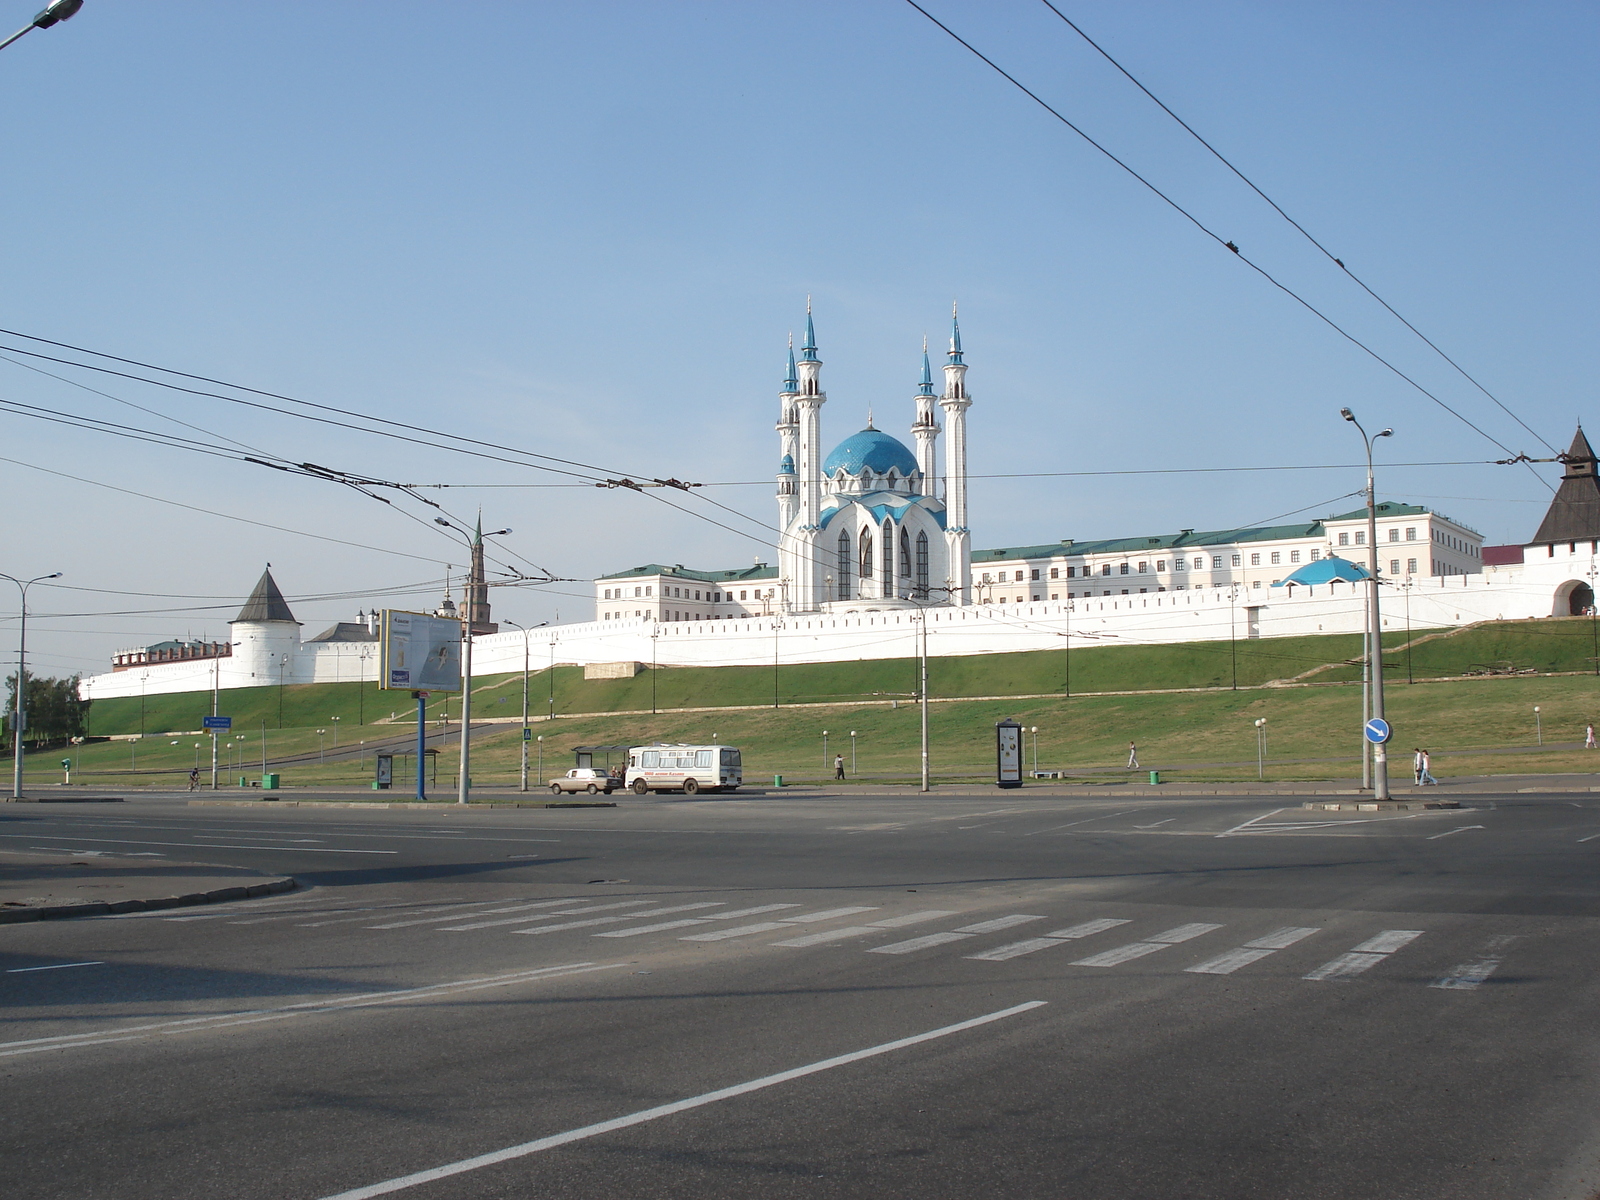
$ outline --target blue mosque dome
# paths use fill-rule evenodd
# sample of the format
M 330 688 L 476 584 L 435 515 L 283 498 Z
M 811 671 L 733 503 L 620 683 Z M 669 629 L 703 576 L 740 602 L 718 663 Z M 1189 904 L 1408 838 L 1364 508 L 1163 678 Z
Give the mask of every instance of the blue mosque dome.
M 779 474 L 793 475 L 797 473 L 792 455 L 785 454 L 780 462 L 779 470 Z
M 868 468 L 877 474 L 887 474 L 891 469 L 903 476 L 911 475 L 919 469 L 914 453 L 894 437 L 870 427 L 844 439 L 828 456 L 822 467 L 824 476 L 832 476 L 842 469 L 847 475 L 856 476 Z

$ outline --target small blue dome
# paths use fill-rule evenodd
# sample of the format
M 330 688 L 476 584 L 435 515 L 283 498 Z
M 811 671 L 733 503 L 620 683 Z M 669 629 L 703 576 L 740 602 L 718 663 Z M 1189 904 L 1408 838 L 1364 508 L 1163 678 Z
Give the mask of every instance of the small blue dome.
M 850 476 L 860 475 L 865 468 L 879 474 L 885 474 L 892 469 L 905 477 L 919 470 L 915 455 L 903 444 L 890 436 L 871 427 L 850 436 L 833 449 L 823 464 L 823 475 L 832 476 L 842 469 Z
M 792 456 L 785 454 L 781 460 L 778 474 L 796 474 L 795 465 Z

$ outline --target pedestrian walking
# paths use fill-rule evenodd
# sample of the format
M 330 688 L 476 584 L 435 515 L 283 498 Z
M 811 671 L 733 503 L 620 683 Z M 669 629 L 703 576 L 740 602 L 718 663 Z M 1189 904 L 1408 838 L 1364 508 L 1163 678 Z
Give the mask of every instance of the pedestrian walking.
M 1127 769 L 1139 769 L 1140 765 L 1138 761 L 1136 744 L 1132 741 L 1129 742 L 1129 755 L 1127 765 Z
M 1438 785 L 1438 780 L 1432 776 L 1430 768 L 1430 756 L 1428 750 L 1422 750 L 1421 755 L 1421 773 L 1419 781 L 1419 785 Z
M 834 776 L 835 780 L 844 780 L 845 776 L 844 761 L 841 753 L 835 757 L 834 764 Z
M 1414 748 L 1414 786 L 1421 786 L 1423 781 L 1424 763 L 1424 752 L 1419 748 Z
M 1586 729 L 1584 749 L 1595 749 L 1600 748 L 1597 744 L 1594 727 L 1592 722 L 1586 725 Z
M 189 788 L 190 792 L 198 790 L 199 780 L 199 772 L 198 768 L 192 768 L 188 775 Z

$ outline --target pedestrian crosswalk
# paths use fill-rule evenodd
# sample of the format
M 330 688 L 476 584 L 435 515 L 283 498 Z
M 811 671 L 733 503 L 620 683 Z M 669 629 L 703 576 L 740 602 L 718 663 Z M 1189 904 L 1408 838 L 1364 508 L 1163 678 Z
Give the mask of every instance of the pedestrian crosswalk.
M 1052 922 L 1048 913 L 975 911 L 958 908 L 912 908 L 887 900 L 811 909 L 795 898 L 740 906 L 727 900 L 658 895 L 622 899 L 513 896 L 474 901 L 451 895 L 420 903 L 400 897 L 368 898 L 356 903 L 316 897 L 220 905 L 204 913 L 142 914 L 143 919 L 183 922 L 205 919 L 239 925 L 289 925 L 334 936 L 359 930 L 405 937 L 516 935 L 681 945 L 686 948 L 751 947 L 774 953 L 811 950 L 891 956 L 908 962 L 946 950 L 976 970 L 1038 955 L 1039 967 L 1067 976 L 1096 977 L 1124 970 L 1180 976 L 1233 976 L 1245 971 L 1309 983 L 1347 983 L 1364 978 L 1418 978 L 1438 991 L 1475 992 L 1495 975 L 1514 939 L 1503 934 L 1452 949 L 1441 941 L 1425 965 L 1397 973 L 1381 969 L 1401 955 L 1415 962 L 1418 944 L 1431 945 L 1423 928 L 1362 928 L 1347 916 L 1324 926 L 1258 924 L 1247 915 L 1217 913 L 1218 920 L 1164 924 L 1157 913 L 1134 910 L 1120 915 L 1069 914 L 1060 926 L 1033 933 L 1022 927 Z

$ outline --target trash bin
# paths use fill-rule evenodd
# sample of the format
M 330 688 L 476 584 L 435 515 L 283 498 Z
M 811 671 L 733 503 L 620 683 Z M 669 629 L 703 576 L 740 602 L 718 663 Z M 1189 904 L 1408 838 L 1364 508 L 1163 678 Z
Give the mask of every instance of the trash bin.
M 280 777 L 278 773 L 264 773 L 262 777 L 262 781 L 261 785 L 263 789 L 270 790 L 278 789 Z
M 784 787 L 784 780 L 782 775 L 775 775 L 773 781 L 773 787 L 780 788 Z
M 238 786 L 242 788 L 249 786 L 249 779 L 245 776 L 240 776 L 238 779 Z
M 1157 785 L 1161 783 L 1159 771 L 1153 770 L 1149 772 L 1149 782 L 1153 785 Z

